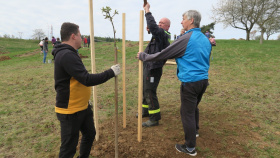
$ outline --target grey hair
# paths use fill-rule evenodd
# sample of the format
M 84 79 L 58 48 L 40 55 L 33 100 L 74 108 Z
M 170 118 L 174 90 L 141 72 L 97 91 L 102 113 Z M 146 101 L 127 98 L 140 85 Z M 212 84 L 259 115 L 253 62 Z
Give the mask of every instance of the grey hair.
M 190 11 L 186 11 L 185 14 L 184 12 L 182 16 L 185 17 L 183 16 L 187 17 L 188 20 L 193 19 L 194 21 L 194 26 L 198 28 L 200 27 L 201 15 L 198 11 L 194 10 L 188 10 Z

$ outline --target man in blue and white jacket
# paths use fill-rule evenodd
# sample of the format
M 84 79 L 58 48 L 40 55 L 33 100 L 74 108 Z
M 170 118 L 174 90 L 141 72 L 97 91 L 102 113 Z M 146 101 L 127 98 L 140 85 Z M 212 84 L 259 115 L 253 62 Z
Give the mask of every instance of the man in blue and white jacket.
M 200 26 L 201 16 L 199 12 L 194 10 L 189 10 L 183 14 L 183 19 L 181 23 L 183 27 L 186 31 L 180 38 L 176 40 L 168 47 L 160 52 L 153 54 L 147 54 L 144 52 L 138 52 L 137 56 L 140 60 L 145 61 L 155 61 L 175 58 L 177 65 L 177 73 L 178 79 L 182 82 L 180 90 L 181 100 L 181 118 L 184 130 L 185 136 L 185 144 L 181 145 L 176 143 L 175 147 L 179 152 L 183 152 L 188 154 L 194 157 L 197 153 L 195 149 L 196 143 L 196 136 L 198 136 L 199 122 L 199 114 L 198 105 L 208 85 L 208 76 L 209 64 L 212 47 L 210 43 L 208 38 L 201 32 Z

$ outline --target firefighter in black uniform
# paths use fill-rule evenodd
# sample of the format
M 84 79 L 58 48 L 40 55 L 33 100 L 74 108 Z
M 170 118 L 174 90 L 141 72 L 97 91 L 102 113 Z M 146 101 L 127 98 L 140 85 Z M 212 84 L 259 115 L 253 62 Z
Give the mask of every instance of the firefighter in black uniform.
M 161 117 L 159 104 L 156 91 L 162 75 L 162 68 L 166 61 L 167 60 L 161 61 L 143 62 L 143 99 L 142 105 L 143 109 L 142 117 L 148 117 L 149 115 L 149 119 L 147 122 L 143 122 L 142 126 L 145 127 L 157 126 Z M 169 46 L 171 37 L 170 33 L 168 32 L 170 25 L 170 20 L 166 18 L 163 18 L 160 20 L 158 26 L 157 24 L 149 9 L 150 9 L 150 5 L 148 2 L 144 7 L 147 24 L 147 31 L 152 34 L 152 38 L 145 50 L 145 53 L 149 54 L 153 54 L 159 52 Z

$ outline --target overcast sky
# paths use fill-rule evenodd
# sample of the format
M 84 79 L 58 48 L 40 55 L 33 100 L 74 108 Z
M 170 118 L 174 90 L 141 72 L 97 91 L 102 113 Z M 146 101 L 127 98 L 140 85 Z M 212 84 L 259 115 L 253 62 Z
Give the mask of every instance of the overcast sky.
M 60 27 L 63 22 L 72 22 L 78 24 L 82 35 L 90 35 L 89 12 L 89 0 L 7 0 L 0 0 L 0 18 L 1 22 L 0 27 L 0 35 L 3 36 L 4 34 L 13 35 L 19 38 L 19 32 L 23 32 L 22 38 L 30 39 L 33 34 L 35 29 L 42 29 L 47 36 L 50 36 L 51 32 L 51 25 L 53 28 L 53 34 L 56 38 L 60 36 Z M 103 7 L 108 6 L 112 8 L 112 10 L 116 10 L 120 13 L 114 17 L 114 24 L 117 32 L 116 33 L 117 38 L 122 38 L 122 13 L 126 13 L 126 40 L 139 41 L 139 24 L 140 12 L 143 8 L 143 0 L 93 0 L 94 32 L 94 36 L 113 37 L 113 32 L 111 24 L 108 19 L 104 19 L 101 9 Z M 174 34 L 179 34 L 182 27 L 181 23 L 182 19 L 182 15 L 185 11 L 193 9 L 199 11 L 202 16 L 201 26 L 209 24 L 213 21 L 211 8 L 217 4 L 218 0 L 171 0 L 148 0 L 151 6 L 150 10 L 158 23 L 161 17 L 168 17 L 171 21 L 171 26 L 169 30 L 172 35 L 172 40 Z M 224 29 L 223 24 L 216 24 L 214 32 L 216 39 L 246 38 L 246 33 L 242 30 L 231 28 Z M 145 30 L 144 35 L 144 41 L 150 40 L 151 36 Z M 278 34 L 274 34 L 270 39 L 276 39 Z M 144 25 L 146 26 L 146 20 Z

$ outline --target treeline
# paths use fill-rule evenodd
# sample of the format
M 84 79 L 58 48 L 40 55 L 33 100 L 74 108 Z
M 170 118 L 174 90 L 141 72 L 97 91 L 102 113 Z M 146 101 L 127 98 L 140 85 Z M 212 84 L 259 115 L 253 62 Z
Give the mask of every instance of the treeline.
M 103 37 L 95 36 L 94 39 L 95 42 L 114 42 L 114 38 L 110 37 Z M 117 43 L 118 42 L 121 42 L 123 40 L 120 38 L 116 38 Z M 86 38 L 90 36 L 88 35 L 83 35 L 82 38 L 86 37 Z
M 110 37 L 101 37 L 95 36 L 94 38 L 95 42 L 114 42 L 114 38 Z M 21 39 L 21 37 L 17 37 L 13 35 L 4 34 L 2 37 L 0 34 L 0 38 L 4 38 L 15 39 Z M 118 42 L 120 42 L 123 40 L 120 38 L 116 38 L 117 43 Z M 82 37 L 84 38 L 85 36 L 86 38 L 90 36 L 86 35 L 83 35 Z
M 103 41 L 108 42 L 114 42 L 114 38 L 110 37 L 100 37 L 96 36 L 98 37 L 94 37 L 95 42 L 105 42 Z M 119 38 L 116 38 L 117 43 L 118 42 L 121 42 L 123 40 Z

